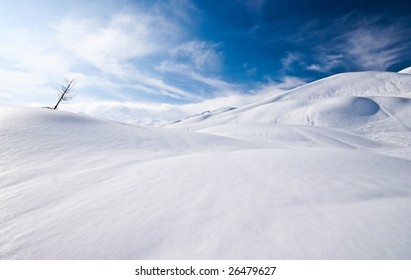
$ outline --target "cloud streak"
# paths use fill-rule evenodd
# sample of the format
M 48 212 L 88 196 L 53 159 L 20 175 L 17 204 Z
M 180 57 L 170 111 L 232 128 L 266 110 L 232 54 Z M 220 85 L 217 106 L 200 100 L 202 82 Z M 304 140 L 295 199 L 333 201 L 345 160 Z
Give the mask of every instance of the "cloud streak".
M 345 54 L 350 61 L 355 63 L 362 70 L 385 70 L 390 66 L 400 61 L 402 52 L 405 48 L 402 44 L 402 32 L 401 28 L 393 25 L 393 26 L 384 27 L 370 26 L 363 26 L 348 32 L 342 36 L 345 43 Z
M 389 67 L 401 61 L 406 45 L 404 40 L 407 36 L 410 30 L 400 24 L 385 24 L 381 23 L 379 18 L 357 19 L 352 15 L 347 15 L 336 20 L 331 27 L 318 31 L 321 35 L 332 39 L 324 42 L 322 45 L 314 48 L 314 59 L 313 63 L 307 65 L 305 69 L 327 73 L 338 69 L 346 71 L 361 71 L 368 70 L 383 71 L 389 69 Z M 334 36 L 329 35 L 336 32 L 336 26 L 343 26 L 344 28 Z
M 170 3 L 156 3 L 151 6 L 134 8 L 132 12 L 118 11 L 104 19 L 98 16 L 74 17 L 67 15 L 57 22 L 52 23 L 47 30 L 42 30 L 41 35 L 32 33 L 29 27 L 18 30 L 8 27 L 0 28 L 0 35 L 8 40 L 0 46 L 0 69 L 3 74 L 1 78 L 5 83 L 0 86 L 3 102 L 25 105 L 36 100 L 49 104 L 55 98 L 52 93 L 64 77 L 77 77 L 79 96 L 91 96 L 96 100 L 116 99 L 121 100 L 154 100 L 159 97 L 159 102 L 182 103 L 200 101 L 209 96 L 223 95 L 233 86 L 217 77 L 222 57 L 218 49 L 219 44 L 196 39 L 182 23 L 189 19 L 188 11 L 193 11 L 194 7 L 189 1 L 185 1 L 186 8 L 176 7 Z M 210 85 L 207 94 L 191 85 L 200 83 Z M 177 74 L 185 78 L 175 80 L 178 65 L 182 66 Z M 177 66 L 171 70 L 170 64 Z

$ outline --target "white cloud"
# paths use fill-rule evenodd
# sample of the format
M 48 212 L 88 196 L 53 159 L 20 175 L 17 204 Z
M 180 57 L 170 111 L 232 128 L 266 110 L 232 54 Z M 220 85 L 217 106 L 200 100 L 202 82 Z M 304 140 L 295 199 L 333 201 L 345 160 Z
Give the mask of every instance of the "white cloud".
M 256 67 L 248 67 L 250 66 L 246 63 L 243 63 L 242 67 L 245 72 L 245 73 L 248 77 L 252 77 L 255 76 L 258 70 L 258 68 Z
M 400 43 L 402 39 L 400 29 L 396 26 L 381 27 L 375 26 L 364 26 L 353 30 L 352 30 L 343 35 L 343 39 L 345 42 L 345 48 L 344 53 L 350 61 L 355 62 L 362 70 L 386 70 L 387 68 L 401 59 L 400 55 L 403 48 Z
M 199 81 L 203 83 L 216 89 L 218 95 L 225 95 L 229 94 L 233 92 L 237 92 L 242 88 L 238 85 L 232 84 L 225 81 L 221 79 L 213 77 L 209 77 L 196 73 L 193 72 L 191 76 L 190 77 L 194 80 Z
M 193 4 L 191 0 L 179 0 L 177 1 L 157 1 L 156 3 L 158 12 L 162 14 L 165 10 L 169 14 L 181 21 L 185 24 L 195 25 L 197 24 L 196 19 L 202 12 Z
M 143 57 L 166 50 L 168 46 L 174 42 L 176 36 L 179 32 L 178 27 L 173 23 L 159 16 L 148 16 L 141 14 L 135 14 L 119 13 L 114 15 L 108 20 L 103 20 L 95 18 L 87 19 L 82 19 L 66 18 L 55 28 L 60 49 L 69 51 L 74 56 L 89 62 L 100 70 L 120 77 L 125 75 L 130 64 L 129 60 Z M 168 39 L 164 43 L 164 37 Z
M 196 100 L 200 100 L 203 98 L 200 96 L 198 96 L 180 88 L 167 84 L 163 79 L 148 75 L 146 75 L 136 72 L 138 73 L 134 73 L 136 81 L 137 82 L 138 82 L 137 86 L 139 86 L 139 84 L 143 84 L 154 88 L 157 89 L 157 92 L 163 95 L 166 95 L 176 99 L 187 99 L 191 101 Z
M 224 96 L 234 92 L 241 90 L 240 86 L 224 81 L 216 75 L 221 65 L 222 55 L 218 49 L 219 48 L 219 44 L 196 40 L 190 40 L 179 45 L 170 51 L 170 57 L 160 62 L 154 69 L 162 73 L 170 73 L 174 75 L 181 76 L 187 80 L 191 80 L 194 82 L 199 82 L 204 85 L 213 89 L 214 93 L 214 96 Z
M 306 69 L 314 71 L 318 71 L 321 72 L 322 70 L 321 66 L 318 64 L 312 64 L 308 66 L 307 67 Z
M 178 60 L 180 59 L 184 60 L 192 65 L 197 69 L 202 70 L 205 68 L 215 70 L 217 70 L 220 66 L 221 55 L 218 51 L 219 44 L 213 44 L 203 41 L 192 40 L 184 43 L 171 50 L 171 54 L 173 58 Z
M 300 78 L 295 77 L 291 76 L 284 76 L 278 81 L 273 81 L 270 79 L 268 79 L 268 83 L 261 85 L 259 89 L 252 91 L 256 95 L 273 95 L 278 94 L 283 92 L 297 87 L 306 84 L 306 81 Z
M 174 99 L 182 99 L 188 101 L 198 101 L 204 98 L 196 92 L 190 92 L 182 87 L 178 87 L 169 83 L 164 75 L 159 75 L 158 70 L 162 73 L 175 73 L 186 76 L 188 84 L 190 80 L 202 82 L 217 89 L 216 95 L 225 93 L 230 85 L 224 81 L 199 73 L 205 73 L 218 71 L 221 55 L 218 50 L 218 44 L 195 40 L 184 41 L 178 34 L 184 33 L 180 27 L 166 18 L 158 15 L 128 14 L 116 14 L 106 22 L 95 19 L 78 20 L 66 19 L 56 28 L 60 47 L 70 52 L 74 56 L 88 62 L 104 73 L 120 78 L 122 83 L 125 83 L 127 88 L 140 90 L 147 94 L 168 96 Z M 166 58 L 156 67 L 143 67 L 139 65 L 140 59 L 154 55 Z M 182 10 L 174 9 L 181 16 Z M 74 34 L 71 39 L 67 34 Z
M 385 25 L 379 22 L 379 18 L 357 20 L 353 22 L 352 15 L 348 15 L 336 20 L 335 24 L 345 26 L 341 34 L 336 34 L 333 39 L 316 48 L 318 54 L 315 58 L 315 62 L 306 67 L 309 70 L 324 72 L 328 72 L 340 68 L 348 70 L 385 70 L 396 63 L 401 61 L 404 48 L 404 42 L 406 31 L 400 24 Z M 335 25 L 331 28 L 324 28 L 323 33 L 330 34 L 334 32 Z
M 229 94 L 233 92 L 237 92 L 242 91 L 241 86 L 227 82 L 215 76 L 207 75 L 202 74 L 201 71 L 196 71 L 191 65 L 179 63 L 175 61 L 169 60 L 164 60 L 160 64 L 154 68 L 160 72 L 167 73 L 165 72 L 172 73 L 175 75 L 180 75 L 187 79 L 194 81 L 199 82 L 205 85 L 214 89 L 216 95 L 224 96 Z
M 70 60 L 62 53 L 55 49 L 54 45 L 44 33 L 31 31 L 28 29 L 20 28 L 12 29 L 2 26 L 0 29 L 0 37 L 4 39 L 0 45 L 0 95 L 2 103 L 13 104 L 23 104 L 37 100 L 44 100 L 45 105 L 55 98 L 56 83 L 60 82 L 63 77 L 67 76 L 70 72 L 69 67 L 71 64 Z
M 291 69 L 294 65 L 299 63 L 302 59 L 302 54 L 298 52 L 287 52 L 286 56 L 284 56 L 281 60 L 281 62 L 283 69 L 287 70 Z
M 307 66 L 306 69 L 313 71 L 322 72 L 328 72 L 339 67 L 344 67 L 345 65 L 345 61 L 346 55 L 344 54 L 333 54 L 323 53 L 316 58 L 318 63 L 316 64 L 312 64 Z
M 156 10 L 150 13 L 146 11 L 131 14 L 122 12 L 114 14 L 106 20 L 95 18 L 73 18 L 67 16 L 47 30 L 43 30 L 39 33 L 33 33 L 29 27 L 17 29 L 4 27 L 0 29 L 0 36 L 8 39 L 0 45 L 0 69 L 4 70 L 1 80 L 8 79 L 0 88 L 3 102 L 19 104 L 23 105 L 31 102 L 35 99 L 49 103 L 55 96 L 49 94 L 64 77 L 77 77 L 81 94 L 92 95 L 99 100 L 107 97 L 98 95 L 104 93 L 115 97 L 121 95 L 121 89 L 134 90 L 138 93 L 147 95 L 166 96 L 175 99 L 190 101 L 198 101 L 204 99 L 194 92 L 190 92 L 182 86 L 173 85 L 166 76 L 160 74 L 154 69 L 155 59 L 151 67 L 141 66 L 140 62 L 155 55 L 161 58 L 170 56 L 169 49 L 178 49 L 179 54 L 184 53 L 189 56 L 193 65 L 203 66 L 212 61 L 216 66 L 217 62 L 217 56 L 206 42 L 189 42 L 185 44 L 182 36 L 185 32 L 177 23 L 173 22 Z M 131 96 L 125 92 L 120 100 Z M 23 102 L 25 95 L 27 102 Z M 201 48 L 195 51 L 195 47 Z M 34 93 L 38 91 L 40 95 Z

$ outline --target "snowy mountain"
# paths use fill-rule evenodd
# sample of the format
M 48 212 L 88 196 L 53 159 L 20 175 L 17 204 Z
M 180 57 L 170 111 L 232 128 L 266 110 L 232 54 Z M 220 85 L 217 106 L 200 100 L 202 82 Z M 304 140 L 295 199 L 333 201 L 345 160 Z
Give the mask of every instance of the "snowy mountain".
M 384 72 L 359 72 L 357 73 L 345 73 L 332 76 L 297 88 L 265 100 L 205 119 L 182 121 L 173 125 L 173 127 L 182 127 L 196 130 L 224 124 L 245 123 L 285 124 L 298 125 L 310 125 L 330 127 L 340 127 L 352 129 L 359 129 L 367 124 L 380 122 L 384 127 L 392 125 L 400 126 L 407 130 L 411 124 L 409 116 L 409 103 L 411 96 L 411 79 L 408 74 Z M 403 123 L 399 119 L 391 118 L 392 115 L 396 115 L 408 123 Z M 390 124 L 382 124 L 386 120 Z
M 146 128 L 92 118 L 80 115 L 43 109 L 0 106 L 0 259 L 409 259 L 411 252 L 411 114 L 411 75 L 406 73 L 365 72 L 339 74 L 240 108 L 227 108 L 194 116 L 164 128 Z

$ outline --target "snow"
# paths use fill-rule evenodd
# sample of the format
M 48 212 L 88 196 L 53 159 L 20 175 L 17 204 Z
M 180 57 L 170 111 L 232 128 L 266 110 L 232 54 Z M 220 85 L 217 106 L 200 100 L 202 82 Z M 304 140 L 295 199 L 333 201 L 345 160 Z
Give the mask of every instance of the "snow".
M 313 124 L 317 126 L 345 127 L 351 129 L 355 129 L 362 123 L 372 122 L 378 119 L 390 118 L 385 110 L 378 110 L 378 106 L 383 106 L 389 108 L 392 102 L 399 99 L 407 104 L 411 97 L 411 79 L 409 75 L 387 72 L 358 72 L 356 73 L 345 73 L 332 76 L 297 88 L 253 104 L 193 122 L 183 120 L 171 126 L 194 130 L 227 123 L 270 123 L 300 125 L 308 125 Z M 372 110 L 369 112 L 361 112 L 357 110 Z M 329 105 L 340 108 L 328 108 Z M 407 122 L 411 122 L 409 118 L 404 118 Z M 329 125 L 330 116 L 333 120 Z
M 399 73 L 407 74 L 411 74 L 411 67 L 407 67 L 409 68 L 406 68 L 398 72 Z
M 191 117 L 163 128 L 140 127 L 47 109 L 0 106 L 0 259 L 408 259 L 411 255 L 411 101 L 411 76 L 399 73 L 379 72 L 362 72 L 336 75 L 295 89 L 259 102 L 235 109 L 229 107 Z

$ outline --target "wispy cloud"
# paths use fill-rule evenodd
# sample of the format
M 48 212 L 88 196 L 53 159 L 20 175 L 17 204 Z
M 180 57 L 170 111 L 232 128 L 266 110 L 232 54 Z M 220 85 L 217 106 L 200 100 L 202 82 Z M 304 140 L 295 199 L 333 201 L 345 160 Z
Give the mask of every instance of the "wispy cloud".
M 239 85 L 230 83 L 218 77 L 218 74 L 222 58 L 222 54 L 219 50 L 219 44 L 195 40 L 191 40 L 180 45 L 170 51 L 170 56 L 155 66 L 156 70 L 162 73 L 170 73 L 175 76 L 180 76 L 184 80 L 191 80 L 194 84 L 198 82 L 205 91 L 207 89 L 213 92 L 210 97 L 221 96 L 225 96 L 233 93 L 234 92 L 242 92 L 245 90 Z
M 252 91 L 255 95 L 268 95 L 271 97 L 276 94 L 282 93 L 283 92 L 297 87 L 303 85 L 307 83 L 307 81 L 301 78 L 290 76 L 282 76 L 279 80 L 275 81 L 267 77 L 267 82 L 263 84 L 260 85 L 260 87 Z
M 356 70 L 386 70 L 391 66 L 401 61 L 403 53 L 405 49 L 405 40 L 408 30 L 400 24 L 387 24 L 381 23 L 379 17 L 358 19 L 351 15 L 347 15 L 342 18 L 337 19 L 332 26 L 324 29 L 318 33 L 327 35 L 331 40 L 324 40 L 323 44 L 314 48 L 315 53 L 314 62 L 308 65 L 306 69 L 326 73 L 339 68 L 345 70 L 351 71 Z M 340 32 L 335 31 L 339 29 L 335 26 L 344 26 Z M 332 32 L 338 32 L 333 36 L 331 36 Z
M 393 25 L 385 27 L 373 26 L 362 26 L 346 33 L 342 37 L 345 44 L 345 51 L 344 53 L 350 61 L 354 62 L 359 68 L 366 70 L 385 70 L 390 66 L 401 60 L 401 53 L 405 47 L 401 44 L 403 37 L 401 27 Z
M 104 72 L 108 71 L 112 74 L 116 74 L 120 76 L 122 65 L 127 65 L 130 59 L 134 59 L 148 56 L 158 52 L 165 51 L 177 39 L 175 34 L 179 34 L 179 28 L 173 23 L 160 16 L 149 16 L 142 14 L 117 13 L 107 20 L 103 20 L 98 18 L 76 19 L 68 17 L 55 27 L 57 40 L 60 48 L 69 52 L 73 55 L 91 63 Z M 163 39 L 165 37 L 169 38 L 165 43 Z
M 88 65 L 97 69 L 100 73 L 107 74 L 106 78 L 114 81 L 119 78 L 119 82 L 125 88 L 140 90 L 145 94 L 164 95 L 176 99 L 198 100 L 196 96 L 183 89 L 170 84 L 162 77 L 158 75 L 149 67 L 142 68 L 139 63 L 141 59 L 145 59 L 155 54 L 159 56 L 166 55 L 169 49 L 179 42 L 178 37 L 180 27 L 159 15 L 152 15 L 120 13 L 113 15 L 107 22 L 97 18 L 78 20 L 68 18 L 64 19 L 56 28 L 56 35 L 60 48 L 69 53 L 72 58 L 83 66 Z M 169 38 L 165 43 L 164 37 Z
M 303 58 L 303 56 L 301 53 L 297 52 L 293 51 L 295 52 L 287 52 L 285 56 L 281 59 L 281 63 L 284 70 L 288 70 L 293 68 L 296 65 L 300 65 Z
M 55 49 L 53 44 L 48 43 L 49 36 L 39 32 L 34 32 L 29 29 L 19 27 L 15 29 L 11 29 L 5 26 L 0 26 L 0 37 L 5 39 L 0 45 L 0 95 L 2 98 L 2 102 L 10 104 L 16 103 L 21 104 L 35 100 L 43 100 L 47 102 L 54 98 L 53 89 L 53 83 L 59 81 L 69 73 L 69 69 L 72 62 L 61 52 Z
M 175 63 L 184 63 L 189 64 L 195 67 L 196 69 L 201 70 L 207 69 L 216 70 L 220 67 L 221 59 L 222 54 L 218 50 L 220 44 L 213 44 L 208 42 L 196 40 L 192 40 L 184 43 L 171 50 L 170 53 Z
M 341 67 L 345 68 L 347 64 L 346 63 L 346 55 L 340 52 L 341 53 L 336 53 L 320 52 L 320 54 L 317 54 L 314 59 L 315 63 L 307 65 L 306 69 L 313 71 L 321 72 L 326 73 L 330 72 Z
M 182 22 L 190 20 L 189 12 L 194 12 L 195 8 L 190 1 L 180 2 L 185 5 L 176 5 L 168 2 L 157 2 L 151 6 L 134 8 L 131 12 L 117 11 L 103 18 L 97 15 L 93 16 L 72 17 L 68 14 L 61 17 L 57 22 L 53 22 L 38 33 L 33 33 L 30 27 L 17 29 L 11 26 L 0 28 L 0 36 L 8 39 L 0 45 L 0 68 L 2 72 L 0 90 L 3 103 L 18 104 L 24 105 L 37 100 L 47 104 L 54 100 L 54 90 L 64 77 L 78 77 L 77 89 L 81 92 L 78 96 L 92 96 L 96 101 L 109 99 L 128 100 L 154 100 L 159 97 L 159 102 L 187 102 L 200 101 L 208 97 L 204 92 L 196 91 L 190 84 L 198 82 L 210 85 L 210 96 L 224 94 L 221 89 L 230 88 L 230 84 L 216 77 L 219 70 L 222 53 L 218 51 L 219 44 L 195 39 Z M 180 74 L 185 75 L 185 81 L 175 80 L 175 73 L 163 70 L 168 67 L 167 62 L 175 64 L 174 71 L 180 66 L 187 68 Z

